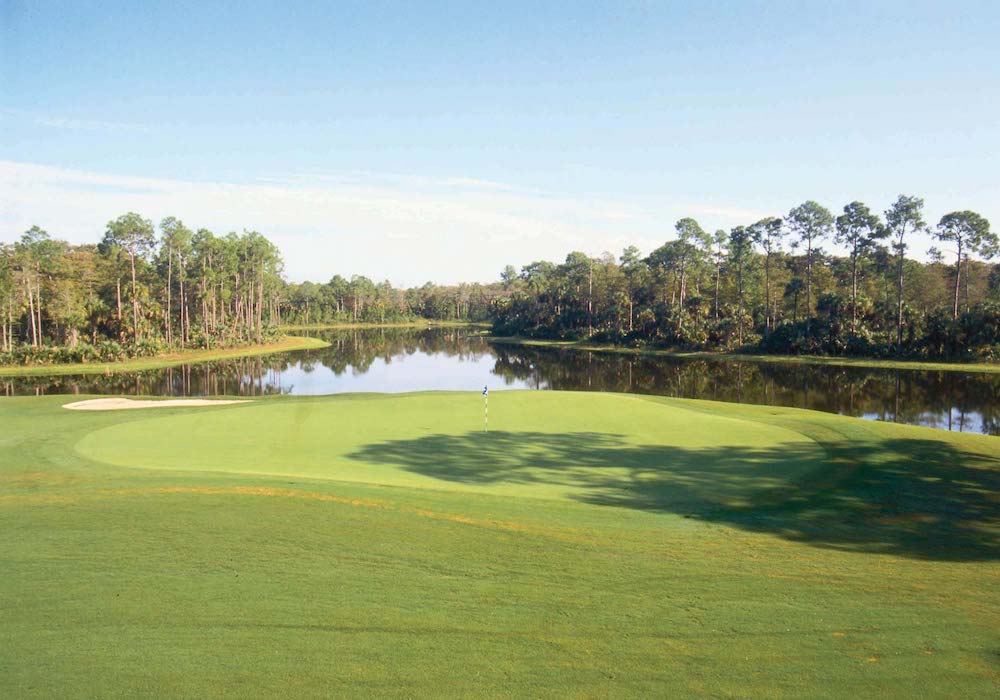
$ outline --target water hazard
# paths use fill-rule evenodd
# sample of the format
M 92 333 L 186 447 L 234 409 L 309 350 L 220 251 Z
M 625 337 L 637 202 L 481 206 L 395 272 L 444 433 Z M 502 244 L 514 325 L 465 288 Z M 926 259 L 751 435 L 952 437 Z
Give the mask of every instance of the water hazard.
M 1000 435 L 1000 375 L 953 372 L 877 369 L 633 356 L 491 344 L 474 330 L 463 328 L 428 329 L 357 329 L 316 333 L 332 344 L 328 348 L 108 375 L 77 375 L 0 378 L 0 395 L 69 394 L 111 394 L 189 396 L 216 395 L 321 394 L 348 392 L 400 392 L 432 390 L 530 389 L 613 391 L 805 408 L 853 416 L 960 431 Z

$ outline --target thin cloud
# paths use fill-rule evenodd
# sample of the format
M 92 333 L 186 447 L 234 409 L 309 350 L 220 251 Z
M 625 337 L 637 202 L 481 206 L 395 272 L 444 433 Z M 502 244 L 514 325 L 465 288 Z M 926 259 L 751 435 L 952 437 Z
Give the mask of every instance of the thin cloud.
M 654 230 L 660 226 L 650 212 L 631 204 L 558 195 L 542 197 L 464 180 L 460 184 L 447 180 L 336 176 L 328 181 L 303 175 L 294 185 L 280 183 L 281 178 L 242 184 L 125 176 L 0 160 L 0 183 L 6 195 L 0 206 L 1 240 L 11 240 L 34 223 L 72 242 L 94 241 L 101 233 L 109 219 L 131 210 L 155 220 L 174 214 L 196 228 L 203 226 L 219 232 L 244 228 L 262 230 L 284 250 L 289 275 L 294 279 L 325 279 L 335 272 L 356 273 L 410 283 L 431 279 L 443 281 L 493 280 L 506 263 L 521 264 L 540 257 L 560 259 L 571 249 L 599 252 L 622 233 L 623 220 L 635 229 Z
M 28 120 L 38 125 L 56 129 L 86 131 L 136 132 L 141 133 L 154 133 L 155 130 L 147 125 L 125 122 L 85 119 L 53 115 L 39 114 L 22 110 L 10 109 L 4 109 L 0 110 L 3 115 L 17 119 Z
M 521 266 L 537 259 L 560 261 L 573 249 L 597 256 L 606 251 L 616 255 L 630 243 L 646 253 L 674 237 L 673 222 L 684 216 L 696 216 L 707 230 L 758 220 L 767 212 L 703 205 L 597 199 L 557 192 L 544 196 L 466 179 L 439 179 L 340 173 L 323 177 L 302 173 L 289 184 L 287 175 L 241 183 L 127 176 L 0 160 L 0 241 L 13 241 L 34 224 L 74 243 L 97 241 L 110 219 L 132 210 L 157 222 L 165 216 L 177 216 L 193 227 L 204 227 L 219 233 L 250 228 L 263 232 L 283 250 L 290 280 L 324 280 L 335 274 L 360 274 L 401 284 L 419 284 L 429 279 L 443 283 L 495 280 L 505 265 Z
M 773 214 L 769 214 L 760 210 L 752 209 L 715 206 L 699 204 L 687 206 L 687 209 L 692 217 L 706 216 L 732 223 L 753 223 Z

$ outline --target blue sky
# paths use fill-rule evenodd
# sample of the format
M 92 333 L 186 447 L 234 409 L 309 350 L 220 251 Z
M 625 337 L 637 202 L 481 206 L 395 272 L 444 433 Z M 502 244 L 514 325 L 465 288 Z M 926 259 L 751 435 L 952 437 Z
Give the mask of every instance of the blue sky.
M 1000 3 L 697 3 L 374 3 L 54 3 L 1 0 L 0 16 L 0 240 L 11 240 L 32 222 L 72 241 L 95 240 L 108 219 L 130 209 L 155 219 L 171 214 L 218 231 L 256 227 L 283 247 L 290 279 L 359 273 L 400 283 L 494 279 L 505 264 L 562 258 L 570 249 L 617 252 L 629 242 L 648 250 L 671 236 L 675 219 L 691 214 L 709 230 L 749 222 L 758 215 L 781 213 L 810 197 L 835 210 L 858 198 L 881 212 L 899 192 L 924 196 L 931 221 L 954 209 L 972 208 L 1000 223 Z M 913 244 L 918 255 L 931 243 L 923 238 Z

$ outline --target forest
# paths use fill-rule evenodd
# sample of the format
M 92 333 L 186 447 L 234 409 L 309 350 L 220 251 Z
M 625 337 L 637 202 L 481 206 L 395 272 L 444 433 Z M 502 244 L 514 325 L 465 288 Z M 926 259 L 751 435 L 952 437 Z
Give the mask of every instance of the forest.
M 795 207 L 783 218 L 771 217 L 726 231 L 707 232 L 691 217 L 676 222 L 675 237 L 645 257 L 633 246 L 616 258 L 609 254 L 594 258 L 574 251 L 561 264 L 536 261 L 519 272 L 508 266 L 502 276 L 504 292 L 492 309 L 495 335 L 558 339 L 582 339 L 626 345 L 647 345 L 680 350 L 754 351 L 767 353 L 1000 360 L 1000 266 L 987 262 L 997 254 L 997 238 L 986 219 L 973 211 L 947 213 L 932 229 L 924 220 L 922 198 L 902 195 L 880 216 L 860 201 L 847 204 L 838 216 L 812 200 Z M 929 231 L 938 243 L 925 263 L 905 256 L 914 233 Z M 828 254 L 822 247 L 832 243 L 847 251 L 845 255 Z
M 945 214 L 933 228 L 924 221 L 922 198 L 901 195 L 881 216 L 861 202 L 850 202 L 836 215 L 812 200 L 792 208 L 784 218 L 771 217 L 726 231 L 707 232 L 692 217 L 677 221 L 673 238 L 647 255 L 630 245 L 618 257 L 571 252 L 562 263 L 535 261 L 518 270 L 508 264 L 497 282 L 400 288 L 362 276 L 334 276 L 327 282 L 287 283 L 278 248 L 258 231 L 217 235 L 167 216 L 157 225 L 133 212 L 111 220 L 98 244 L 71 245 L 34 226 L 13 243 L 0 243 L 0 364 L 105 361 L 156 354 L 173 349 L 222 347 L 263 342 L 276 337 L 280 326 L 343 323 L 383 323 L 422 319 L 490 322 L 495 335 L 577 340 L 683 350 L 754 351 L 767 353 L 1000 360 L 1000 265 L 989 262 L 998 252 L 998 239 L 985 218 L 968 210 Z M 939 243 L 925 263 L 906 256 L 913 234 L 929 231 Z M 830 254 L 823 249 L 832 243 L 846 254 Z
M 63 362 L 112 361 L 188 348 L 217 348 L 260 343 L 276 337 L 282 324 L 381 323 L 421 319 L 487 319 L 493 299 L 487 285 L 440 286 L 429 284 L 413 289 L 397 289 L 387 282 L 377 283 L 363 276 L 334 277 L 326 284 L 289 284 L 283 277 L 283 263 L 278 247 L 257 231 L 217 235 L 206 229 L 192 230 L 175 217 L 164 218 L 158 225 L 136 213 L 127 213 L 109 222 L 102 238 L 95 244 L 71 245 L 35 225 L 12 243 L 0 243 L 0 365 L 49 364 Z
M 95 245 L 70 245 L 36 226 L 26 231 L 16 243 L 0 246 L 0 352 L 0 364 L 112 360 L 156 354 L 168 348 L 215 347 L 264 341 L 280 321 L 281 260 L 277 247 L 256 231 L 218 236 L 202 228 L 194 232 L 172 216 L 162 220 L 158 237 L 152 222 L 130 212 L 108 223 L 103 239 Z

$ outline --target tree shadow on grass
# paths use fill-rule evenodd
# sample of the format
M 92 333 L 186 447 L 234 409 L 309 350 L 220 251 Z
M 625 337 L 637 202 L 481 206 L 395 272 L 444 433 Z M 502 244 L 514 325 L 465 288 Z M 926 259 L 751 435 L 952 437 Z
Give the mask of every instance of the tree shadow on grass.
M 534 484 L 560 488 L 571 498 L 595 505 L 672 513 L 771 534 L 812 545 L 852 551 L 889 553 L 912 558 L 954 561 L 985 561 L 1000 558 L 997 534 L 1000 523 L 1000 459 L 961 451 L 941 440 L 898 439 L 869 443 L 824 444 L 825 454 L 812 443 L 764 448 L 723 447 L 688 448 L 665 445 L 629 446 L 619 434 L 589 433 L 499 432 L 433 436 L 365 445 L 349 456 L 365 462 L 398 466 L 412 472 L 447 481 L 472 484 Z

